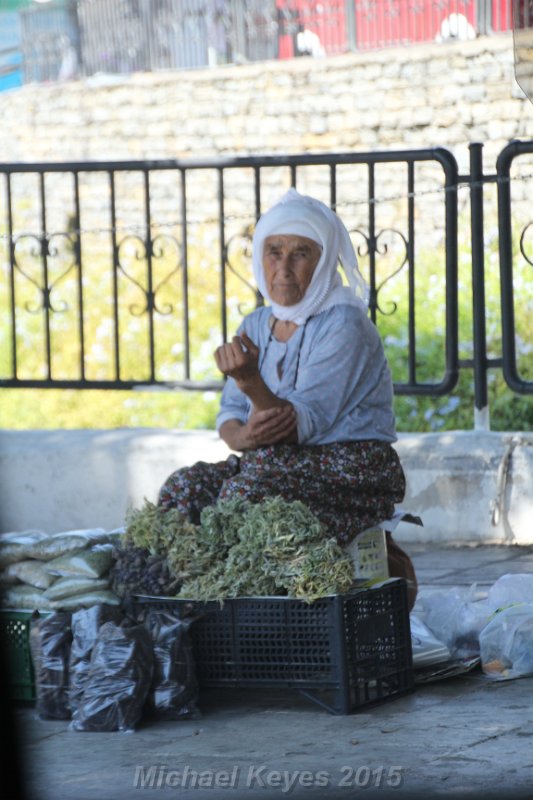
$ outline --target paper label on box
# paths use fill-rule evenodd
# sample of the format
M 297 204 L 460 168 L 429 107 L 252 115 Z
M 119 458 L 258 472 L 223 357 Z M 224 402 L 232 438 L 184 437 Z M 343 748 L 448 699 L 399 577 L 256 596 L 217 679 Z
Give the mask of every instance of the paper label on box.
M 368 584 L 385 580 L 389 577 L 385 530 L 379 527 L 375 527 L 367 530 L 357 536 L 354 540 L 346 549 L 352 557 L 354 562 L 354 578 L 364 581 Z

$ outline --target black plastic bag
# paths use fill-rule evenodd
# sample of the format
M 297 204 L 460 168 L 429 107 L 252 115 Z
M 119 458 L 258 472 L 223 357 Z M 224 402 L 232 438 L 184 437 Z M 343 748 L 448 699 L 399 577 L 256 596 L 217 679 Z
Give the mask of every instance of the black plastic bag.
M 144 625 L 119 625 L 109 620 L 101 626 L 92 652 L 89 669 L 80 703 L 74 712 L 70 728 L 76 731 L 132 731 L 140 720 L 145 702 L 151 685 L 153 669 L 153 657 L 151 635 Z
M 177 612 L 161 610 L 149 610 L 145 618 L 145 624 L 152 638 L 154 657 L 154 670 L 152 682 L 147 702 L 147 713 L 158 719 L 197 719 L 201 717 L 197 704 L 199 690 L 193 653 L 189 633 L 191 619 L 181 619 Z
M 44 719 L 69 719 L 71 715 L 69 699 L 69 661 L 72 636 L 71 631 L 71 614 L 67 612 L 55 612 L 46 617 L 35 611 L 30 620 L 30 648 L 35 672 L 36 710 L 39 716 Z
M 123 615 L 119 608 L 106 604 L 99 604 L 89 608 L 80 610 L 72 614 L 71 626 L 72 630 L 72 643 L 70 652 L 69 671 L 69 698 L 71 713 L 75 712 L 81 702 L 90 666 L 91 655 L 101 626 L 108 621 L 114 621 L 117 625 L 121 623 Z

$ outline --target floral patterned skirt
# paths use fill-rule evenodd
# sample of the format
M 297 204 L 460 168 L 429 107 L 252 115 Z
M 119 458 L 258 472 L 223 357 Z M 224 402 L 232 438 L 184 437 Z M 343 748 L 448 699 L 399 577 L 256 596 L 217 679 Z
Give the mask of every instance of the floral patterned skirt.
M 240 457 L 232 454 L 224 461 L 215 463 L 199 462 L 189 467 L 182 468 L 171 474 L 160 490 L 158 503 L 166 508 L 177 507 L 195 524 L 199 523 L 201 509 L 220 500 L 241 497 L 255 503 L 267 497 L 279 496 L 288 501 L 300 500 L 324 523 L 330 536 L 335 536 L 339 544 L 346 545 L 363 531 L 391 517 L 397 504 L 403 500 L 405 491 L 405 477 L 397 452 L 387 443 L 373 440 L 309 446 L 283 444 L 261 448 L 246 452 Z

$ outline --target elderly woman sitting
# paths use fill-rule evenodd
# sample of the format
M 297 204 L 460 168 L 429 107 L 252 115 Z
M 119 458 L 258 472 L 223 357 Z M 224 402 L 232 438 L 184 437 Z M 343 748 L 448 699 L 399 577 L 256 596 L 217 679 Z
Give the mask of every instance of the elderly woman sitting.
M 256 503 L 271 495 L 304 502 L 343 546 L 349 543 L 361 532 L 390 518 L 405 492 L 404 472 L 392 443 L 396 441 L 392 382 L 379 334 L 367 315 L 368 289 L 358 270 L 355 252 L 344 224 L 325 204 L 292 189 L 258 221 L 253 239 L 253 267 L 256 284 L 269 305 L 257 309 L 244 319 L 232 341 L 220 346 L 215 353 L 216 365 L 227 378 L 217 419 L 218 432 L 231 450 L 241 453 L 216 464 L 201 462 L 171 474 L 160 491 L 159 503 L 164 507 L 178 507 L 194 522 L 199 522 L 200 509 L 219 500 L 239 496 Z M 409 558 L 387 534 L 390 574 L 409 578 L 411 606 L 416 594 L 415 574 Z M 340 260 L 349 285 L 343 285 L 338 269 Z

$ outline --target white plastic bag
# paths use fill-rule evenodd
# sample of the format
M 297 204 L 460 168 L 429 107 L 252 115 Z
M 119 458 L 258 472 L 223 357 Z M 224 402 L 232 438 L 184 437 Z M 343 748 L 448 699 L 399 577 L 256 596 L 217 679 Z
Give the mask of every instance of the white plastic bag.
M 498 680 L 510 679 L 533 674 L 533 603 L 522 603 L 509 606 L 497 612 L 480 633 L 480 653 L 483 672 L 491 678 Z

